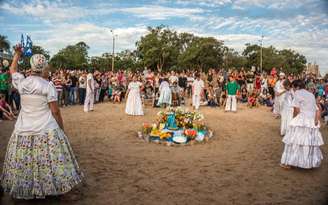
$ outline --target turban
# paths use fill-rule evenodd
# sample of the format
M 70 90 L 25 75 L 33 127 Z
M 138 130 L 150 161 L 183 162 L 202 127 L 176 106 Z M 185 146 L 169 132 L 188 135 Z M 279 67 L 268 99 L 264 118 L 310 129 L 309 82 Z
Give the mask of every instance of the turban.
M 48 66 L 47 60 L 46 59 L 44 55 L 40 54 L 35 54 L 30 58 L 31 70 L 35 72 L 40 72 Z

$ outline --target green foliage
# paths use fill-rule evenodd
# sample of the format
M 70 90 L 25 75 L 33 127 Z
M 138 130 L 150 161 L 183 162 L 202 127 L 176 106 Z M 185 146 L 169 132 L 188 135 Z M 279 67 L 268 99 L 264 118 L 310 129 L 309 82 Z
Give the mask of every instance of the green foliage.
M 190 44 L 183 53 L 179 56 L 179 65 L 189 69 L 197 68 L 198 69 L 207 70 L 210 68 L 216 68 L 220 67 L 223 63 L 223 59 L 224 51 L 223 42 L 216 39 L 212 37 L 194 37 Z
M 149 33 L 145 36 L 141 38 L 141 40 L 137 42 L 137 50 L 144 65 L 149 68 L 162 70 L 183 69 L 192 69 L 194 68 L 207 70 L 212 67 L 218 67 L 222 65 L 223 61 L 223 42 L 211 37 L 197 37 L 192 34 L 184 33 L 177 34 L 177 32 L 171 30 L 164 26 L 160 26 L 155 28 L 148 28 Z
M 168 69 L 174 65 L 176 65 L 179 52 L 179 40 L 177 32 L 171 30 L 163 26 L 158 27 L 154 28 L 149 27 L 148 29 L 149 33 L 145 36 L 141 37 L 140 41 L 136 42 L 137 48 L 138 56 L 142 61 L 144 66 L 149 68 L 162 70 L 163 68 Z
M 51 58 L 50 63 L 53 66 L 58 68 L 75 69 L 84 69 L 88 67 L 88 51 L 89 47 L 86 43 L 82 42 L 80 42 L 74 45 L 70 45 L 65 48 L 60 50 L 60 51 Z
M 212 37 L 199 37 L 189 33 L 178 33 L 162 25 L 157 27 L 148 27 L 148 33 L 136 42 L 136 51 L 125 50 L 120 52 L 115 55 L 115 70 L 124 69 L 135 71 L 136 70 L 141 70 L 145 67 L 155 70 L 161 70 L 165 71 L 169 70 L 200 69 L 206 71 L 210 68 L 234 68 L 239 69 L 243 67 L 250 68 L 253 66 L 260 67 L 261 46 L 254 44 L 246 44 L 245 48 L 241 54 L 230 48 L 224 45 L 222 41 Z M 89 47 L 85 42 L 80 42 L 74 45 L 69 45 L 61 50 L 51 58 L 50 63 L 54 68 L 79 69 L 84 69 L 90 66 L 102 71 L 111 70 L 112 66 L 112 53 L 105 53 L 99 56 L 88 57 L 88 51 Z M 270 71 L 273 67 L 280 68 L 287 73 L 299 73 L 303 71 L 306 63 L 306 58 L 302 55 L 292 50 L 288 49 L 279 50 L 272 46 L 262 48 L 263 70 Z M 0 49 L 10 49 L 10 45 L 6 36 L 0 35 Z M 39 53 L 44 54 L 49 60 L 49 52 L 38 46 L 33 46 L 33 53 Z M 24 68 L 29 68 L 29 58 L 23 58 L 23 62 L 20 66 Z
M 10 48 L 10 42 L 8 41 L 7 36 L 1 35 L 0 36 L 0 49 L 3 50 L 8 50 L 9 52 Z
M 306 65 L 306 57 L 292 50 L 288 49 L 279 50 L 271 46 L 262 48 L 263 70 L 270 71 L 274 67 L 278 68 L 282 68 L 283 71 L 287 73 L 301 73 Z M 260 67 L 260 55 L 261 50 L 260 46 L 256 45 L 246 44 L 246 48 L 244 49 L 243 54 L 247 60 L 246 66 L 248 67 L 255 66 Z

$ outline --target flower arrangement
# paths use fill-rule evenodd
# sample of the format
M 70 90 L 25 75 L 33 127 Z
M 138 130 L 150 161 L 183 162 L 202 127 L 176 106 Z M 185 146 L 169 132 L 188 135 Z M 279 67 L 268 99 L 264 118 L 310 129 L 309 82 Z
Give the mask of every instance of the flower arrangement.
M 212 136 L 212 132 L 205 126 L 203 114 L 193 111 L 179 107 L 174 109 L 170 107 L 168 109 L 162 110 L 157 113 L 157 118 L 156 123 L 152 124 L 143 123 L 143 135 L 150 141 L 155 140 L 158 144 L 158 141 L 163 142 L 170 144 L 178 143 L 179 139 L 184 138 L 187 143 L 193 144 L 195 141 L 200 142 L 206 137 L 208 138 Z

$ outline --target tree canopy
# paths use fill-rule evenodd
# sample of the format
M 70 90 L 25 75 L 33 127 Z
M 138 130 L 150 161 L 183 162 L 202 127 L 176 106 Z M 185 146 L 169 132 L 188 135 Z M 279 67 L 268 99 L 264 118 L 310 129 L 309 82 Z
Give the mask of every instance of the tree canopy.
M 193 34 L 185 32 L 179 33 L 165 26 L 161 25 L 156 27 L 148 27 L 148 33 L 140 38 L 136 43 L 136 50 L 124 50 L 115 54 L 115 70 L 122 69 L 137 70 L 146 67 L 155 70 L 173 70 L 200 69 L 205 71 L 211 68 L 234 68 L 238 69 L 243 68 L 260 67 L 261 51 L 261 47 L 256 44 L 245 44 L 244 50 L 240 53 L 229 47 L 224 45 L 224 42 L 213 37 L 200 37 Z M 88 51 L 90 47 L 84 42 L 79 42 L 73 45 L 69 45 L 59 51 L 50 58 L 50 64 L 55 68 L 78 69 L 84 69 L 88 67 L 93 67 L 99 70 L 111 70 L 112 66 L 112 53 L 106 52 L 99 56 L 89 57 Z M 305 56 L 290 49 L 284 49 L 280 50 L 272 46 L 267 47 L 262 47 L 263 71 L 269 71 L 274 67 L 279 68 L 288 73 L 298 73 L 302 72 L 306 64 L 306 60 Z M 0 35 L 0 49 L 10 49 L 10 45 L 6 36 Z M 33 53 L 40 53 L 45 55 L 49 59 L 49 52 L 39 46 L 33 46 Z M 29 63 L 27 58 L 23 58 L 23 63 L 20 65 L 24 68 L 29 68 Z

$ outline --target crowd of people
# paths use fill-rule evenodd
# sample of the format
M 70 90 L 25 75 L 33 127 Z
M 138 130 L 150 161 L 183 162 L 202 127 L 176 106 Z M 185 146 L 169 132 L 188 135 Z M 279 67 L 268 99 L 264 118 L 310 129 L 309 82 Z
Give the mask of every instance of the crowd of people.
M 84 112 L 94 111 L 94 103 L 101 103 L 107 100 L 117 104 L 126 101 L 125 113 L 129 115 L 144 115 L 143 107 L 149 103 L 152 107 L 161 107 L 187 105 L 189 98 L 194 109 L 198 110 L 200 106 L 223 107 L 226 112 L 237 112 L 237 103 L 246 103 L 251 109 L 261 105 L 271 107 L 275 117 L 281 119 L 281 133 L 285 147 L 281 159 L 281 167 L 288 169 L 292 167 L 309 168 L 319 167 L 323 157 L 320 147 L 324 143 L 320 131 L 320 118 L 327 116 L 328 83 L 323 79 L 317 79 L 310 75 L 287 75 L 280 70 L 272 69 L 270 73 L 259 72 L 254 69 L 246 70 L 242 69 L 236 70 L 211 69 L 206 73 L 198 71 L 181 71 L 157 72 L 147 69 L 140 72 L 132 72 L 123 70 L 115 72 L 101 72 L 90 69 L 85 71 L 59 69 L 54 72 L 50 72 L 44 55 L 36 54 L 31 57 L 31 71 L 17 72 L 18 62 L 22 51 L 18 46 L 15 53 L 13 61 L 9 69 L 1 67 L 0 80 L 0 114 L 2 119 L 12 120 L 17 119 L 13 133 L 8 144 L 1 181 L 2 188 L 16 198 L 22 199 L 43 198 L 49 195 L 60 195 L 66 193 L 82 181 L 83 175 L 76 160 L 64 131 L 64 126 L 59 107 L 71 106 L 77 104 L 84 105 Z
M 156 72 L 148 69 L 138 72 L 134 72 L 122 70 L 114 72 L 110 71 L 101 72 L 93 69 L 81 70 L 77 70 L 59 69 L 54 72 L 45 71 L 42 76 L 51 82 L 55 85 L 58 96 L 58 105 L 64 107 L 79 104 L 84 105 L 84 111 L 88 111 L 93 110 L 93 104 L 108 101 L 114 103 L 122 103 L 125 99 L 127 102 L 127 106 L 126 110 L 128 114 L 136 115 L 143 114 L 142 106 L 147 105 L 155 107 L 178 106 L 187 104 L 187 99 L 191 99 L 192 104 L 195 109 L 199 109 L 200 106 L 223 107 L 227 111 L 237 112 L 237 103 L 247 104 L 251 108 L 262 106 L 271 107 L 276 115 L 283 102 L 283 98 L 280 93 L 284 88 L 283 82 L 286 78 L 290 83 L 296 79 L 301 79 L 306 85 L 307 89 L 315 95 L 319 106 L 322 111 L 322 118 L 328 119 L 328 104 L 326 98 L 328 95 L 328 85 L 326 80 L 316 78 L 311 75 L 298 75 L 279 73 L 274 68 L 270 73 L 258 72 L 254 69 L 246 70 L 242 68 L 241 70 L 232 69 L 228 70 L 218 69 L 210 69 L 207 73 L 195 71 L 180 71 Z M 12 86 L 8 71 L 3 67 L 0 76 L 0 90 L 1 96 L 0 107 L 1 119 L 13 120 L 20 109 L 20 97 L 16 89 Z M 131 110 L 133 105 L 138 106 L 139 111 L 135 112 Z M 135 97 L 128 98 L 127 92 Z M 29 76 L 29 70 L 23 74 Z M 140 96 L 141 103 L 140 104 L 138 96 Z

